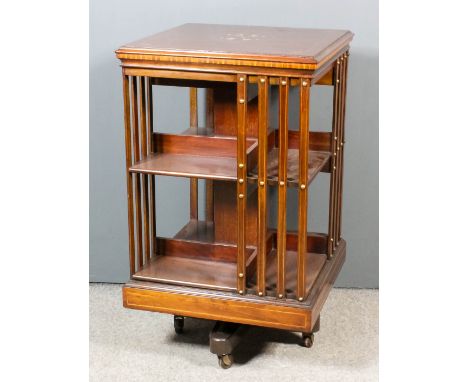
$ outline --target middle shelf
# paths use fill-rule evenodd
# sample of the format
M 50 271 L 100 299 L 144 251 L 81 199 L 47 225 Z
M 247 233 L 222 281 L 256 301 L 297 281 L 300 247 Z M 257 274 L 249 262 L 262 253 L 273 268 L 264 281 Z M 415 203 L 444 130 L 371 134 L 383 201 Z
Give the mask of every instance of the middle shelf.
M 129 172 L 147 174 L 186 177 L 230 181 L 237 181 L 237 141 L 235 137 L 210 135 L 178 135 L 154 133 L 153 138 L 154 153 L 139 161 L 129 168 Z M 327 171 L 331 154 L 328 150 L 330 145 L 330 133 L 324 133 L 310 132 L 310 138 L 308 161 L 309 165 L 308 178 L 309 184 L 320 171 Z M 298 187 L 298 170 L 299 166 L 298 133 L 291 130 L 288 134 L 288 186 Z M 274 185 L 278 180 L 278 154 L 279 150 L 276 137 L 277 131 L 271 130 L 268 140 L 267 173 L 268 183 Z M 258 143 L 256 139 L 247 138 L 247 176 L 249 181 L 257 180 L 257 153 Z

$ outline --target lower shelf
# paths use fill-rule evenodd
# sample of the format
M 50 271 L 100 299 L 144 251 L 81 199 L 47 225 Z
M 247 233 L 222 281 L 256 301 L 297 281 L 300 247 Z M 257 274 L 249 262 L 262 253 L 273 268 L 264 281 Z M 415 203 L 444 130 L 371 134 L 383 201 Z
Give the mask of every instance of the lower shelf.
M 134 274 L 133 279 L 137 280 L 158 282 L 179 285 L 190 286 L 227 291 L 235 291 L 237 283 L 236 277 L 237 267 L 236 263 L 205 260 L 175 256 L 156 256 L 150 263 L 144 266 L 141 270 Z

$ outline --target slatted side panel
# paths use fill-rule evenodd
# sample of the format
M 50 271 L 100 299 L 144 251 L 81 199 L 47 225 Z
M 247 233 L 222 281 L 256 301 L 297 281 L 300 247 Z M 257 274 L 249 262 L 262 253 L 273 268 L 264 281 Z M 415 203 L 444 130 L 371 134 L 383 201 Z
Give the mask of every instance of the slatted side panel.
M 281 77 L 279 83 L 279 139 L 278 176 L 278 211 L 277 234 L 277 297 L 282 299 L 285 295 L 285 265 L 286 243 L 286 224 L 287 176 L 288 139 L 288 111 L 289 89 L 289 79 L 285 77 Z
M 129 76 L 123 73 L 124 116 L 127 178 L 128 217 L 129 237 L 130 276 L 142 268 L 150 259 L 155 250 L 156 224 L 155 219 L 155 200 L 154 177 L 141 174 L 132 174 L 128 170 L 132 165 L 148 156 L 153 151 L 152 136 L 153 117 L 152 112 L 152 90 L 149 79 L 144 77 Z
M 347 58 L 348 53 L 346 53 L 337 59 L 334 70 L 334 91 L 333 114 L 332 141 L 332 154 L 331 173 L 330 192 L 329 219 L 328 258 L 332 257 L 340 239 L 341 235 L 342 186 L 343 184 L 343 167 L 344 129 L 346 90 Z
M 305 282 L 306 278 L 305 271 L 306 265 L 307 239 L 307 221 L 308 199 L 308 165 L 309 143 L 309 110 L 310 88 L 310 83 L 308 79 L 301 79 L 300 92 L 300 104 L 299 127 L 300 140 L 299 147 L 299 195 L 298 240 L 297 265 L 297 297 L 300 302 L 305 298 Z
M 258 141 L 258 216 L 257 220 L 258 224 L 257 245 L 257 292 L 259 296 L 266 296 L 265 286 L 266 252 L 267 226 L 267 181 L 266 183 L 267 172 L 268 138 L 267 139 L 268 124 L 269 82 L 267 77 L 262 76 L 258 78 L 258 108 L 259 118 Z
M 246 212 L 247 186 L 246 172 L 247 168 L 246 147 L 246 130 L 247 108 L 247 75 L 237 75 L 237 221 L 237 263 L 238 281 L 237 285 L 239 294 L 244 294 L 246 285 L 245 260 L 245 256 L 246 234 L 245 230 L 246 224 Z

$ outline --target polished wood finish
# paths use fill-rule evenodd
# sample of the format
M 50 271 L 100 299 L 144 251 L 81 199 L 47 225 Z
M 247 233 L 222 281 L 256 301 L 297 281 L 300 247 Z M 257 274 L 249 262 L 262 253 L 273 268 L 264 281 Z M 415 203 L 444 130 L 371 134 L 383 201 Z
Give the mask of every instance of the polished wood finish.
M 210 63 L 220 65 L 239 65 L 314 70 L 322 66 L 339 51 L 351 41 L 353 34 L 349 31 L 294 28 L 272 28 L 268 27 L 204 24 L 185 24 L 126 45 L 116 51 L 117 57 L 123 60 L 141 60 L 157 62 L 166 61 L 172 64 L 203 63 Z
M 344 129 L 350 32 L 324 30 L 188 24 L 120 48 L 116 53 L 122 64 L 123 82 L 129 240 L 130 280 L 123 289 L 124 305 L 130 308 L 277 328 L 311 333 L 318 323 L 320 311 L 343 264 L 346 254 L 346 243 L 341 237 L 341 215 L 343 199 Z M 173 238 L 156 237 L 155 175 L 190 177 L 190 203 L 189 220 Z M 177 127 L 183 134 L 164 134 L 153 131 L 153 85 L 187 87 L 190 97 L 189 126 Z M 329 228 L 327 233 L 308 233 L 308 192 L 310 184 L 320 172 L 330 172 Z M 333 86 L 333 117 L 331 132 L 310 131 L 310 88 L 317 85 Z M 299 205 L 297 231 L 290 231 L 286 225 L 288 208 L 287 188 L 296 187 Z M 299 126 L 289 126 L 289 105 L 297 94 L 299 98 Z M 277 188 L 277 226 L 268 227 L 268 213 L 274 202 L 272 188 Z M 278 124 L 268 120 L 272 96 L 278 95 Z M 204 212 L 199 210 L 199 191 L 205 182 L 205 220 L 200 220 Z M 205 115 L 200 118 L 199 89 L 206 91 Z

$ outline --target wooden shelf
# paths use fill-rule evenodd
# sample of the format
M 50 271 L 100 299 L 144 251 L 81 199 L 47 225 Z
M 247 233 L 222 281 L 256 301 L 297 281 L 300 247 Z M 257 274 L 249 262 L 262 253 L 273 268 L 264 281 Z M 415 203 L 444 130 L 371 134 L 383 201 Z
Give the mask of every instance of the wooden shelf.
M 331 156 L 329 152 L 314 151 L 310 150 L 308 157 L 309 168 L 308 169 L 308 184 L 313 180 L 320 171 L 325 168 Z M 287 185 L 290 187 L 298 187 L 299 183 L 299 149 L 289 149 L 288 152 L 287 175 Z M 271 185 L 277 185 L 278 179 L 278 162 L 279 148 L 274 148 L 268 153 L 267 168 L 267 182 Z M 248 179 L 252 180 L 256 180 L 258 176 L 258 169 L 256 166 L 248 176 Z
M 235 291 L 237 283 L 236 275 L 237 267 L 236 263 L 205 260 L 184 257 L 159 255 L 154 258 L 139 271 L 133 275 L 133 279 L 137 280 L 167 283 L 169 284 L 189 286 L 228 291 Z
M 129 168 L 130 172 L 147 174 L 186 177 L 231 181 L 235 181 L 237 176 L 236 169 L 236 158 L 191 155 L 173 154 L 165 153 L 157 154 L 152 154 L 147 158 L 137 163 Z

